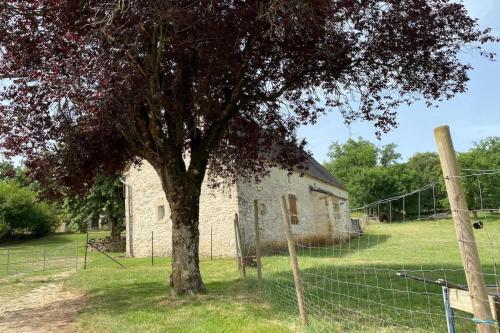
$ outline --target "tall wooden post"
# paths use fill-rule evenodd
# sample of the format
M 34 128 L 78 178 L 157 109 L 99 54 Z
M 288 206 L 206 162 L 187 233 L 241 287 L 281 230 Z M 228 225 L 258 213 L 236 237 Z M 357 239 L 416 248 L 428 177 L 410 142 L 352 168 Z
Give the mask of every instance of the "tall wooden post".
M 246 272 L 245 268 L 243 255 L 241 241 L 241 235 L 239 225 L 238 214 L 235 214 L 234 224 L 235 228 L 235 235 L 237 251 L 237 258 L 238 268 L 240 272 L 240 277 L 243 279 L 247 278 L 246 277 Z
M 289 252 L 291 260 L 291 265 L 293 273 L 296 292 L 299 310 L 300 317 L 303 324 L 307 325 L 308 320 L 305 305 L 302 282 L 299 268 L 295 246 L 293 242 L 293 237 L 291 229 L 290 219 L 287 204 L 286 197 L 282 195 L 281 200 L 281 210 L 285 233 L 287 240 Z
M 492 321 L 492 316 L 481 265 L 472 227 L 470 221 L 468 208 L 462 183 L 460 178 L 457 160 L 448 125 L 435 128 L 434 132 L 442 168 L 444 178 L 453 218 L 462 260 L 465 272 L 474 315 L 477 320 L 476 323 L 478 332 L 483 333 L 494 333 L 494 327 L 487 323 Z
M 262 290 L 262 279 L 261 256 L 260 239 L 259 218 L 259 211 L 258 200 L 254 200 L 254 210 L 255 232 L 255 243 L 257 271 L 257 283 L 258 291 L 261 292 Z
M 154 266 L 154 231 L 151 231 L 151 265 Z

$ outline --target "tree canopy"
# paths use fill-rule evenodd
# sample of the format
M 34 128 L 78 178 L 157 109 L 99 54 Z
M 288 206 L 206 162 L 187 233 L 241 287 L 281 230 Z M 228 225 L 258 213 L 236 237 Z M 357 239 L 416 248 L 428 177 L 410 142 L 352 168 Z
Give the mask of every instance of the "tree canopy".
M 295 134 L 299 125 L 316 122 L 319 115 L 332 109 L 341 110 L 347 123 L 360 118 L 373 122 L 381 134 L 397 124 L 395 107 L 422 99 L 429 105 L 465 91 L 471 65 L 461 62 L 459 55 L 464 48 L 473 49 L 488 57 L 494 56 L 483 50 L 482 44 L 498 40 L 470 17 L 462 4 L 449 0 L 268 0 L 176 1 L 154 0 L 5 0 L 0 3 L 0 76 L 12 78 L 12 85 L 0 92 L 0 143 L 5 155 L 25 155 L 34 176 L 48 188 L 82 191 L 100 171 L 117 172 L 130 160 L 147 160 L 157 171 L 171 209 L 173 225 L 173 271 L 171 282 L 175 293 L 199 292 L 204 289 L 198 266 L 198 207 L 201 184 L 208 170 L 213 185 L 218 180 L 232 181 L 236 178 L 258 178 L 266 173 L 270 162 L 288 169 L 299 166 L 305 157 L 301 149 L 304 143 Z M 359 108 L 353 105 L 351 100 L 359 100 Z
M 400 155 L 397 151 L 397 145 L 391 144 L 378 148 L 372 143 L 359 137 L 357 140 L 350 139 L 342 144 L 336 142 L 331 145 L 329 155 L 330 160 L 323 164 L 332 174 L 344 182 L 349 192 L 351 208 L 359 207 L 385 199 L 396 197 L 402 194 L 411 192 L 442 179 L 442 173 L 438 154 L 433 152 L 417 152 L 405 162 L 399 162 Z M 465 188 L 468 205 L 470 210 L 489 209 L 496 209 L 500 200 L 500 137 L 489 137 L 477 143 L 467 152 L 458 153 L 458 159 Z M 444 182 L 434 185 L 434 194 L 431 187 L 420 193 L 420 213 L 434 213 L 434 202 L 438 212 L 449 208 Z M 418 211 L 418 194 L 406 198 L 405 207 L 405 215 L 416 215 Z M 402 200 L 392 202 L 393 214 L 398 214 L 400 218 L 403 209 Z M 387 213 L 388 208 L 385 204 L 381 209 L 381 215 Z M 387 156 L 393 157 L 390 161 Z

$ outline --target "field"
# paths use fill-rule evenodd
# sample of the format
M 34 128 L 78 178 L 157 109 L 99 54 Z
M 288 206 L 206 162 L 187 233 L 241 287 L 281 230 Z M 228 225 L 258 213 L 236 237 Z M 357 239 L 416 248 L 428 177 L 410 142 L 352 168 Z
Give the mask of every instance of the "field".
M 80 268 L 83 251 L 79 251 L 80 269 L 66 279 L 63 286 L 66 290 L 84 292 L 85 302 L 76 319 L 76 326 L 80 332 L 297 332 L 305 331 L 346 332 L 444 332 L 446 325 L 442 302 L 441 287 L 397 277 L 396 273 L 402 271 L 412 275 L 431 279 L 444 278 L 457 283 L 465 283 L 453 227 L 450 220 L 369 225 L 364 235 L 333 247 L 299 247 L 299 262 L 304 282 L 306 303 L 310 318 L 310 326 L 303 329 L 298 319 L 294 290 L 288 256 L 276 254 L 263 259 L 264 292 L 261 297 L 256 291 L 255 270 L 249 267 L 247 280 L 240 280 L 234 260 L 217 260 L 201 259 L 201 269 L 208 291 L 206 295 L 177 298 L 170 298 L 168 282 L 170 262 L 168 258 L 157 258 L 152 267 L 150 259 L 118 258 L 128 268 L 122 269 L 98 253 L 90 253 L 87 271 Z M 500 236 L 500 218 L 489 216 L 484 222 L 486 227 L 475 232 L 488 284 L 496 284 L 495 264 L 500 244 L 494 237 Z M 1 290 L 19 290 L 33 288 L 22 276 L 5 279 Z M 457 313 L 459 332 L 474 331 L 470 314 Z M 51 236 L 50 242 L 70 243 L 75 240 L 83 240 L 81 235 Z M 49 242 L 37 240 L 27 245 L 40 245 Z

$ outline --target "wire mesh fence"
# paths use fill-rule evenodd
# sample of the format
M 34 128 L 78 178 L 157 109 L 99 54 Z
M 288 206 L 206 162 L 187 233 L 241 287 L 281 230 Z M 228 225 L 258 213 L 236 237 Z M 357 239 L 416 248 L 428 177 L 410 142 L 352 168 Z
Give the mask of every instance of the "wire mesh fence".
M 477 185 L 472 189 L 468 187 L 469 195 L 475 199 L 471 209 L 463 212 L 470 216 L 475 229 L 472 239 L 466 235 L 466 230 L 455 227 L 451 215 L 457 211 L 440 204 L 443 208 L 438 210 L 436 206 L 439 181 L 425 186 L 417 190 L 353 209 L 350 213 L 362 226 L 362 233 L 357 227 L 358 223 L 351 224 L 351 229 L 307 230 L 298 225 L 292 225 L 293 245 L 297 253 L 300 275 L 301 286 L 297 287 L 290 266 L 290 253 L 284 244 L 271 249 L 267 248 L 263 257 L 264 297 L 283 311 L 298 315 L 298 288 L 302 289 L 309 329 L 315 332 L 473 332 L 480 327 L 499 331 L 498 322 L 500 315 L 500 272 L 498 267 L 500 224 L 499 197 L 498 188 L 490 186 L 490 192 L 486 193 L 481 188 L 481 177 L 500 177 L 500 169 L 474 171 L 458 178 L 465 183 L 473 177 Z M 473 295 L 468 286 L 471 273 L 478 275 L 485 281 L 487 294 L 482 298 Z M 473 314 L 473 304 L 478 301 L 490 302 L 492 320 L 477 319 Z M 469 258 L 460 251 L 464 244 L 477 247 L 481 263 L 480 271 L 476 271 Z M 314 225 L 315 221 L 324 220 L 324 214 L 304 214 L 299 212 L 298 220 L 304 225 Z M 263 220 L 261 224 L 274 226 L 276 235 L 285 235 L 286 224 L 275 218 L 268 221 Z M 295 213 L 288 209 L 284 215 L 290 216 Z M 433 195 L 421 195 L 425 191 L 432 191 Z M 384 212 L 382 205 L 386 206 L 389 211 Z M 424 204 L 423 197 L 431 200 Z M 388 214 L 389 218 L 384 219 L 382 214 Z M 414 212 L 407 214 L 413 208 Z
M 22 273 L 28 273 L 49 270 L 78 269 L 78 256 L 79 254 L 78 241 L 62 244 L 55 244 L 47 245 L 10 247 L 0 248 L 0 276 L 7 276 Z
M 339 240 L 339 233 L 331 234 L 332 243 L 325 242 L 325 235 L 294 232 L 294 245 L 297 251 L 306 309 L 309 319 L 309 328 L 318 332 L 444 332 L 447 328 L 447 315 L 444 310 L 443 295 L 443 286 L 466 289 L 467 283 L 451 219 L 400 224 L 369 224 L 361 236 L 356 232 L 343 232 Z M 267 256 L 263 257 L 264 292 L 265 298 L 285 311 L 298 314 L 296 288 L 290 266 L 290 258 L 287 248 L 267 252 Z M 490 237 L 500 233 L 500 216 L 491 215 L 487 227 L 477 232 L 475 240 L 482 258 L 483 275 L 487 283 L 500 295 L 500 277 L 497 267 L 500 243 Z M 475 330 L 475 323 L 470 312 L 454 311 L 457 332 L 470 332 Z M 316 216 L 301 216 L 302 220 L 312 218 Z

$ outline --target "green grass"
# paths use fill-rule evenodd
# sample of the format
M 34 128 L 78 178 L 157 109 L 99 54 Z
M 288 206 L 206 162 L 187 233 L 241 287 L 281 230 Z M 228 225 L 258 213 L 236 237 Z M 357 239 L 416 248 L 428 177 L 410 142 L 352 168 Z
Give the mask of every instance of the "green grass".
M 202 260 L 201 265 L 205 283 L 209 292 L 205 295 L 176 298 L 169 297 L 168 278 L 171 264 L 169 259 L 156 259 L 154 268 L 148 259 L 126 259 L 120 260 L 128 269 L 117 268 L 108 263 L 106 265 L 93 255 L 89 270 L 79 272 L 66 284 L 70 288 L 81 288 L 87 292 L 87 304 L 79 318 L 81 332 L 254 332 L 288 332 L 295 329 L 296 323 L 287 322 L 287 318 L 256 295 L 253 280 L 245 281 L 239 280 L 234 260 Z
M 451 220 L 369 225 L 362 236 L 332 247 L 299 247 L 299 262 L 304 283 L 306 304 L 311 324 L 305 328 L 300 325 L 289 258 L 283 254 L 263 258 L 264 293 L 261 297 L 256 293 L 255 270 L 249 267 L 246 281 L 239 280 L 234 260 L 212 260 L 201 258 L 201 271 L 209 293 L 205 295 L 171 298 L 168 283 L 171 261 L 167 258 L 156 258 L 154 267 L 148 258 L 142 259 L 118 258 L 128 268 L 122 269 L 99 253 L 89 253 L 88 270 L 79 269 L 65 284 L 66 288 L 83 290 L 87 301 L 78 318 L 80 332 L 318 332 L 445 332 L 446 327 L 440 287 L 398 277 L 396 273 L 403 270 L 409 274 L 430 279 L 445 278 L 452 282 L 466 284 L 454 229 Z M 488 216 L 485 220 L 485 229 L 474 230 L 488 284 L 495 284 L 495 262 L 500 253 L 500 242 L 496 238 L 500 233 L 500 221 L 498 217 Z M 470 314 L 456 312 L 459 332 L 475 331 Z
M 85 248 L 86 234 L 68 233 L 59 233 L 39 238 L 23 241 L 11 241 L 0 244 L 0 277 L 4 277 L 17 274 L 51 270 L 58 270 L 71 268 L 75 268 L 82 265 L 82 258 Z M 110 233 L 108 232 L 92 232 L 88 238 L 102 237 Z
M 334 247 L 300 248 L 299 255 L 299 263 L 304 284 L 306 302 L 311 318 L 311 325 L 315 331 L 362 332 L 395 332 L 408 331 L 413 332 L 446 331 L 442 298 L 441 287 L 398 277 L 397 272 L 404 271 L 413 276 L 434 280 L 439 278 L 443 278 L 455 283 L 466 284 L 453 225 L 451 220 L 369 225 L 365 234 L 361 237 L 352 239 L 350 243 L 338 245 Z M 265 258 L 267 271 L 273 271 L 268 280 L 267 299 L 292 313 L 296 311 L 296 304 L 293 300 L 293 282 L 286 263 L 280 258 Z M 487 282 L 493 285 L 498 284 L 496 270 L 494 264 L 500 253 L 500 242 L 496 239 L 500 234 L 500 219 L 489 216 L 484 220 L 485 229 L 475 231 L 476 238 Z M 457 322 L 460 333 L 474 331 L 474 326 L 470 319 L 473 315 L 457 312 Z M 276 297 L 280 294 L 284 294 L 289 297 Z

